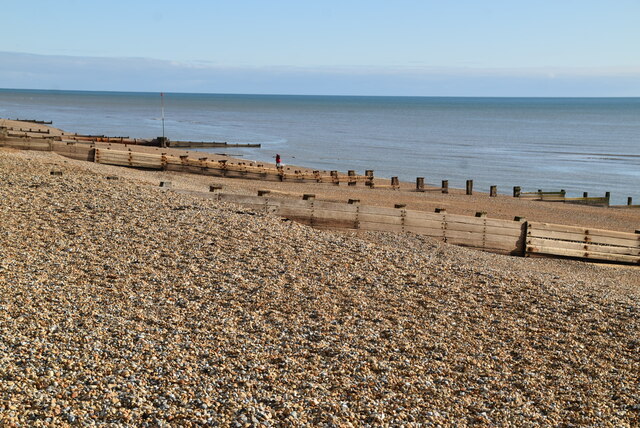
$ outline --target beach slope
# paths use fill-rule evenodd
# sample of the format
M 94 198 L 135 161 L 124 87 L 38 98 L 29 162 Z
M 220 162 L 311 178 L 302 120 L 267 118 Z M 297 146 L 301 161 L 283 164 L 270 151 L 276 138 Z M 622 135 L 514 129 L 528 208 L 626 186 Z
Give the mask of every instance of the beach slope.
M 581 425 L 637 426 L 640 422 L 640 339 L 640 275 L 635 267 L 597 265 L 565 260 L 515 258 L 465 250 L 417 236 L 370 233 L 357 237 L 314 230 L 282 219 L 157 187 L 157 172 L 122 173 L 121 168 L 69 160 L 48 152 L 0 151 L 0 426 L 34 426 L 96 423 L 139 426 L 253 425 L 276 426 L 323 425 L 336 426 L 441 424 L 518 426 Z

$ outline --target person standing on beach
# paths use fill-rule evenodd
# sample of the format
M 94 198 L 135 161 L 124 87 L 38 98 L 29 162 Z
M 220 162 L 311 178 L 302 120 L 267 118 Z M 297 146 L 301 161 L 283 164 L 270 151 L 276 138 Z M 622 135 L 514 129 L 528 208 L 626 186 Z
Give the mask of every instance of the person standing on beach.
M 281 158 L 279 154 L 276 154 L 275 159 L 276 164 L 276 168 L 279 169 L 281 168 Z

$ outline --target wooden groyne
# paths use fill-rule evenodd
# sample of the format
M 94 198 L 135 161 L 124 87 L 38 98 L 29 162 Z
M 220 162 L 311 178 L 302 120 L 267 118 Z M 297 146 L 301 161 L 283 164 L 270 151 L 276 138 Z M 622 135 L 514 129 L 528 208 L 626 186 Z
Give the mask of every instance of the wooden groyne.
M 95 160 L 96 150 L 102 150 L 96 162 L 125 166 L 181 171 L 214 176 L 252 179 L 270 181 L 287 181 L 329 183 L 336 185 L 344 183 L 350 186 L 363 183 L 370 188 L 400 189 L 399 177 L 391 177 L 390 182 L 374 177 L 373 170 L 366 170 L 364 175 L 359 175 L 350 169 L 346 175 L 333 170 L 328 174 L 318 171 L 279 169 L 255 162 L 242 162 L 210 161 L 205 157 L 194 158 L 165 156 L 164 160 L 160 155 L 148 155 L 137 153 L 118 154 L 116 149 L 110 154 L 103 151 L 108 149 L 95 149 L 95 143 L 122 144 L 124 149 L 128 145 L 148 145 L 162 147 L 260 147 L 255 144 L 235 144 L 211 142 L 170 141 L 162 136 L 152 140 L 98 135 L 60 134 L 59 129 L 57 135 L 51 132 L 51 128 L 26 128 L 22 125 L 11 127 L 0 127 L 1 144 L 23 149 L 52 150 L 76 159 Z M 519 186 L 513 186 L 513 196 L 518 198 L 546 202 L 557 202 L 617 208 L 640 208 L 640 205 L 634 205 L 630 196 L 626 205 L 610 205 L 610 195 L 608 191 L 604 197 L 591 197 L 585 192 L 582 197 L 567 197 L 565 191 L 547 191 L 523 192 Z M 449 181 L 443 179 L 440 186 L 426 186 L 424 177 L 417 177 L 415 192 L 434 192 L 449 193 Z M 466 195 L 472 195 L 474 190 L 473 180 L 466 180 L 465 191 Z M 493 185 L 489 189 L 489 196 L 495 198 L 498 194 L 497 186 Z
M 56 133 L 52 133 L 52 128 L 37 128 L 29 127 L 28 124 L 46 125 L 53 124 L 50 121 L 15 119 L 15 121 L 20 122 L 19 126 L 6 127 L 6 136 L 16 138 L 42 138 L 65 142 L 110 143 L 128 145 L 136 145 L 162 147 L 191 148 L 259 148 L 262 144 L 254 143 L 235 143 L 208 141 L 172 141 L 165 137 L 159 137 L 151 139 L 135 138 L 131 138 L 127 136 L 112 136 L 71 133 L 67 133 L 60 131 Z
M 218 142 L 176 141 L 170 141 L 167 147 L 176 148 L 260 148 L 262 144 L 252 143 L 236 143 Z
M 216 198 L 272 213 L 316 228 L 381 231 L 418 234 L 435 238 L 453 244 L 499 253 L 524 256 L 557 256 L 593 260 L 640 264 L 640 233 L 629 233 L 526 221 L 520 217 L 512 221 L 487 218 L 485 213 L 480 212 L 475 217 L 450 214 L 443 208 L 434 213 L 406 209 L 405 205 L 396 203 L 395 208 L 389 208 L 360 205 L 358 200 L 341 203 L 316 200 L 314 195 L 303 195 L 302 200 L 275 197 L 278 192 L 262 191 L 260 196 L 220 194 L 221 186 L 211 186 L 212 193 Z M 313 182 L 337 185 L 343 183 L 349 186 L 363 184 L 371 188 L 399 188 L 398 177 L 392 177 L 390 184 L 381 184 L 370 169 L 362 177 L 351 170 L 345 175 L 332 170 L 329 175 L 318 172 L 292 171 L 258 164 L 241 162 L 233 164 L 225 160 L 217 161 L 202 157 L 177 156 L 100 148 L 86 143 L 24 138 L 13 139 L 2 137 L 0 144 L 18 149 L 52 151 L 71 158 L 105 164 L 148 169 L 187 172 L 211 176 L 276 181 Z M 422 180 L 418 180 L 418 191 L 428 191 Z M 448 186 L 443 185 L 438 191 L 448 192 Z
M 50 121 L 46 121 L 31 119 L 8 119 L 20 122 L 25 122 L 37 124 L 50 125 L 54 122 Z
M 527 221 L 522 218 L 516 218 L 512 221 L 487 218 L 486 213 L 478 212 L 475 217 L 447 213 L 446 209 L 438 209 L 433 213 L 406 209 L 403 204 L 397 204 L 395 208 L 360 205 L 358 201 L 343 203 L 316 200 L 313 195 L 304 195 L 301 200 L 277 197 L 270 192 L 261 191 L 258 196 L 216 193 L 214 197 L 219 200 L 234 203 L 262 212 L 271 213 L 315 228 L 411 233 L 427 236 L 449 243 L 495 253 L 523 256 L 559 256 L 585 260 L 640 264 L 640 231 L 631 233 Z
M 538 190 L 534 192 L 522 192 L 520 186 L 515 186 L 513 189 L 513 196 L 518 198 L 538 201 L 551 202 L 558 202 L 574 204 L 609 207 L 610 206 L 610 192 L 608 192 L 602 197 L 590 197 L 587 192 L 584 192 L 582 197 L 567 197 L 564 189 L 557 191 L 546 191 Z M 627 206 L 632 207 L 631 198 L 628 198 L 628 202 Z M 614 206 L 618 208 L 622 206 Z

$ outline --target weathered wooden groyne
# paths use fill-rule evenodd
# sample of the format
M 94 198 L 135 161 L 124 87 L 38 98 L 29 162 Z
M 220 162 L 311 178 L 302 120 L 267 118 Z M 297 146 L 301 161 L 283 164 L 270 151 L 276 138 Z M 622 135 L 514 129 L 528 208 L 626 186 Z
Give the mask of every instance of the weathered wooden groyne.
M 254 162 L 212 161 L 204 157 L 193 158 L 185 156 L 178 158 L 165 155 L 164 162 L 160 154 L 150 155 L 124 150 L 131 140 L 136 145 L 145 145 L 143 140 L 132 140 L 127 137 L 84 136 L 66 134 L 63 141 L 60 136 L 51 135 L 49 130 L 37 129 L 11 129 L 0 127 L 1 144 L 28 150 L 51 150 L 72 158 L 95 161 L 96 150 L 100 150 L 97 162 L 142 168 L 163 169 L 196 173 L 214 176 L 243 178 L 270 181 L 322 182 L 336 184 L 345 183 L 351 186 L 361 182 L 371 188 L 385 188 L 400 189 L 399 177 L 393 177 L 388 181 L 374 177 L 373 170 L 366 170 L 364 175 L 358 175 L 354 170 L 349 170 L 346 175 L 337 171 L 332 171 L 328 174 L 321 174 L 319 170 L 311 172 L 302 170 L 281 169 Z M 585 192 L 582 197 L 569 198 L 564 191 L 547 191 L 523 192 L 520 186 L 513 186 L 513 196 L 517 198 L 548 202 L 557 202 L 619 208 L 640 208 L 640 205 L 634 205 L 632 198 L 628 197 L 626 205 L 610 205 L 610 195 L 607 191 L 604 197 L 591 197 Z M 449 193 L 449 181 L 443 179 L 440 186 L 426 186 L 424 177 L 416 177 L 415 192 L 434 192 Z M 96 149 L 95 143 L 119 143 L 124 145 L 119 149 Z M 473 194 L 473 180 L 466 180 L 465 192 L 468 196 Z M 489 197 L 497 197 L 497 185 L 489 188 Z
M 577 259 L 635 264 L 640 264 L 640 230 L 632 233 L 528 221 L 518 216 L 513 221 L 489 218 L 481 211 L 474 217 L 447 213 L 446 209 L 441 208 L 432 213 L 407 209 L 403 204 L 396 204 L 394 208 L 361 205 L 359 201 L 351 200 L 346 203 L 316 200 L 314 195 L 306 194 L 300 199 L 279 197 L 266 190 L 259 191 L 257 196 L 221 193 L 221 187 L 211 188 L 212 197 L 222 201 L 235 203 L 256 211 L 274 214 L 315 228 L 360 231 L 379 231 L 401 233 L 412 233 L 437 239 L 452 244 L 495 253 L 529 257 L 534 256 L 568 257 Z
M 629 233 L 525 221 L 521 219 L 510 221 L 487 218 L 485 213 L 478 213 L 476 217 L 448 214 L 444 208 L 435 213 L 407 210 L 404 205 L 388 208 L 360 206 L 358 201 L 353 200 L 346 204 L 317 200 L 310 194 L 299 200 L 270 197 L 268 191 L 263 191 L 260 197 L 218 194 L 219 199 L 244 205 L 276 214 L 318 228 L 384 231 L 421 234 L 455 244 L 494 252 L 526 256 L 537 255 L 571 257 L 581 259 L 640 264 L 640 233 Z M 52 151 L 71 158 L 104 164 L 156 170 L 178 171 L 220 177 L 252 179 L 270 181 L 316 182 L 337 185 L 344 183 L 351 186 L 361 183 L 371 188 L 386 188 L 399 189 L 398 177 L 392 177 L 390 184 L 381 184 L 370 169 L 361 176 L 352 171 L 345 175 L 334 171 L 327 175 L 317 171 L 309 172 L 297 170 L 292 171 L 250 162 L 231 163 L 225 160 L 210 160 L 206 157 L 173 156 L 166 153 L 156 154 L 96 147 L 91 144 L 80 142 L 64 142 L 40 138 L 10 138 L 0 129 L 0 144 L 18 149 Z M 448 191 L 448 184 L 429 190 L 419 178 L 415 191 Z M 220 188 L 212 186 L 212 191 L 219 192 Z M 467 195 L 473 190 L 467 185 Z
M 151 139 L 137 138 L 131 138 L 127 136 L 116 136 L 96 135 L 60 132 L 52 132 L 52 128 L 46 127 L 37 127 L 29 126 L 30 124 L 43 125 L 51 125 L 51 121 L 30 120 L 16 119 L 20 124 L 18 126 L 2 127 L 5 137 L 12 138 L 23 138 L 36 139 L 40 138 L 49 140 L 65 142 L 112 143 L 116 144 L 164 147 L 193 148 L 258 148 L 262 145 L 255 143 L 235 143 L 208 141 L 172 141 L 165 137 L 159 137 Z

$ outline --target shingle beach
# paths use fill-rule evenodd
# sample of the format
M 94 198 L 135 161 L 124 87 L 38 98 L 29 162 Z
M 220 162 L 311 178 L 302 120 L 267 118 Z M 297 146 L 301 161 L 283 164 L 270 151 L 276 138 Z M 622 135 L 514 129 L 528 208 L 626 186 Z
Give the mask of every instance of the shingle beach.
M 70 160 L 51 153 L 0 149 L 0 426 L 444 426 L 640 426 L 640 271 L 637 267 L 601 265 L 568 260 L 516 258 L 468 250 L 418 236 L 375 233 L 356 235 L 320 231 L 251 210 L 158 187 L 161 174 Z M 169 177 L 176 187 L 189 180 L 206 180 L 177 174 Z M 625 213 L 630 225 L 637 214 Z M 242 184 L 230 181 L 229 189 Z

